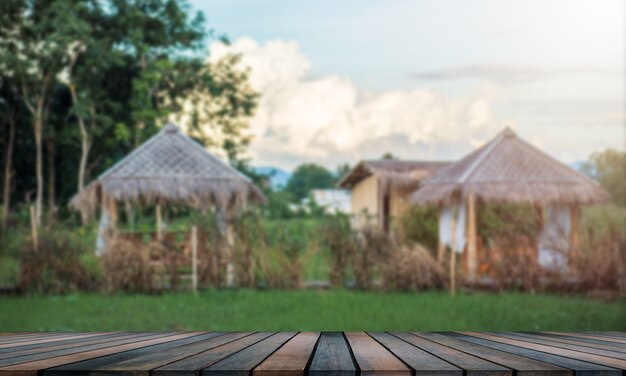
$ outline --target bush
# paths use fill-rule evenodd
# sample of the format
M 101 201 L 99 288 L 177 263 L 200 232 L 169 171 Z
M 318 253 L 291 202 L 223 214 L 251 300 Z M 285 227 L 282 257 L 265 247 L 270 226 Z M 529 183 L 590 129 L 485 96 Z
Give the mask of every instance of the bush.
M 154 271 L 150 264 L 147 249 L 138 246 L 132 242 L 119 238 L 115 238 L 110 240 L 105 253 L 102 258 L 105 280 L 105 288 L 109 291 L 121 290 L 127 292 L 153 292 L 152 278 Z
M 350 227 L 349 218 L 344 215 L 339 214 L 331 216 L 327 216 L 322 224 L 320 230 L 322 242 L 329 252 L 329 278 L 332 286 L 337 287 L 342 285 L 346 276 L 347 269 L 349 264 L 350 258 L 354 252 L 354 243 L 352 231 Z
M 19 286 L 21 292 L 34 292 L 46 294 L 61 294 L 79 290 L 89 290 L 97 286 L 99 274 L 97 266 L 91 265 L 85 265 L 80 261 L 86 259 L 93 250 L 83 242 L 81 238 L 67 231 L 46 230 L 39 237 L 39 249 L 34 249 L 32 239 L 28 238 L 24 241 L 22 250 L 20 278 Z
M 419 245 L 405 245 L 397 247 L 391 252 L 383 269 L 383 282 L 384 286 L 387 290 L 418 291 L 434 288 L 443 288 L 447 285 L 446 273 L 438 262 L 431 256 L 431 252 L 427 249 Z
M 427 207 L 421 207 L 413 206 L 406 210 L 400 217 L 395 229 L 402 238 L 411 242 L 421 244 L 424 248 L 432 250 L 437 249 L 438 241 L 438 222 L 437 209 L 431 206 Z
M 19 259 L 12 257 L 6 256 L 4 257 L 0 257 L 0 288 L 5 287 L 13 287 L 17 286 L 19 282 L 20 268 L 20 263 Z

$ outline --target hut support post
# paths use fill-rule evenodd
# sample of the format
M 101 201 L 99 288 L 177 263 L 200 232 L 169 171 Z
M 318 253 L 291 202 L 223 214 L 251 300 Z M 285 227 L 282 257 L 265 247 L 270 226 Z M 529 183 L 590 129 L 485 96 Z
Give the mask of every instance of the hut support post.
M 438 241 L 437 255 L 439 264 L 443 266 L 445 262 L 445 250 L 446 248 L 444 243 L 441 238 L 441 230 L 439 230 Z M 442 210 L 443 209 L 439 208 L 437 218 L 438 216 L 438 224 L 441 225 L 441 220 Z
M 579 241 L 579 225 L 580 207 L 574 203 L 570 208 L 570 217 L 571 215 L 570 224 L 569 245 L 570 253 L 570 257 L 574 256 L 573 252 L 577 249 Z
M 33 247 L 36 252 L 37 252 L 39 248 L 38 233 L 37 219 L 36 214 L 36 210 L 35 206 L 31 205 L 29 209 L 30 209 L 31 228 L 32 234 Z
M 467 249 L 468 253 L 467 263 L 469 280 L 474 282 L 477 272 L 477 255 L 476 232 L 476 219 L 475 196 L 473 192 L 470 192 L 467 198 L 467 239 L 468 245 Z
M 197 293 L 198 281 L 198 275 L 197 271 L 198 267 L 197 257 L 198 245 L 198 234 L 197 225 L 193 225 L 191 231 L 191 239 L 192 261 L 192 288 L 194 293 Z
M 456 293 L 456 214 L 457 216 L 456 210 L 453 210 L 451 221 L 451 229 L 450 252 L 450 293 L 453 298 Z
M 161 241 L 162 239 L 162 216 L 160 203 L 156 205 L 156 209 L 157 235 L 157 240 Z

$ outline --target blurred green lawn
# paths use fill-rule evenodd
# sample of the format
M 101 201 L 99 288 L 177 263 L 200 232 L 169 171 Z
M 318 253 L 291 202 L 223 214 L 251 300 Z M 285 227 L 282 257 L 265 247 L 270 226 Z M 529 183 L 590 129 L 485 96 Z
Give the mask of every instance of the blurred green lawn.
M 549 330 L 572 331 L 597 330 L 626 330 L 626 301 L 603 302 L 586 298 L 514 293 L 491 294 L 487 293 L 460 294 L 453 298 L 442 292 L 408 293 L 380 293 L 339 290 L 317 291 L 285 291 L 225 290 L 221 291 L 205 291 L 198 294 L 186 293 L 155 295 L 111 295 L 84 294 L 63 296 L 0 297 L 0 331 L 96 331 L 119 330 L 151 331 L 172 330 L 374 330 L 379 331 L 408 330 L 431 331 L 464 330 Z

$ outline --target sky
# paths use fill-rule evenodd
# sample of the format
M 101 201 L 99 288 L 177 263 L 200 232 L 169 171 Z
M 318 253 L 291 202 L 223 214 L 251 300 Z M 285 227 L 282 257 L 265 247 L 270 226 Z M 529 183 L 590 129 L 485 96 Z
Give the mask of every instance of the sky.
M 292 1 L 266 0 L 190 0 L 192 9 L 203 11 L 209 27 L 219 35 L 226 34 L 231 42 L 228 46 L 210 40 L 208 61 L 215 61 L 229 53 L 242 53 L 242 65 L 249 68 L 251 85 L 261 93 L 258 109 L 250 124 L 253 140 L 249 153 L 254 165 L 276 167 L 291 170 L 300 163 L 318 163 L 331 168 L 343 163 L 355 164 L 359 159 L 379 158 L 388 151 L 400 159 L 456 160 L 492 138 L 505 126 L 511 127 L 523 138 L 567 164 L 585 160 L 592 152 L 612 148 L 624 149 L 626 141 L 626 2 L 619 0 L 540 0 L 436 0 L 341 0 Z

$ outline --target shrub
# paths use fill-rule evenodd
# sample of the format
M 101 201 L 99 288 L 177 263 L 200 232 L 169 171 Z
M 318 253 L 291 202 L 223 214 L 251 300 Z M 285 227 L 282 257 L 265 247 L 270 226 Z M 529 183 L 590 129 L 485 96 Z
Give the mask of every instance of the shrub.
M 83 242 L 81 238 L 67 231 L 47 230 L 39 235 L 39 249 L 34 249 L 32 239 L 26 239 L 23 244 L 21 256 L 20 291 L 25 292 L 34 292 L 46 294 L 66 293 L 71 291 L 92 289 L 97 285 L 99 273 L 95 265 L 86 266 L 81 262 L 87 254 L 92 253 L 92 249 Z
M 417 291 L 434 288 L 441 288 L 445 287 L 447 282 L 446 273 L 438 262 L 431 256 L 431 252 L 427 249 L 419 245 L 402 245 L 394 249 L 389 255 L 383 269 L 383 281 L 384 287 L 388 290 Z
M 108 291 L 122 290 L 128 292 L 153 292 L 152 278 L 154 270 L 150 265 L 148 252 L 145 248 L 139 247 L 134 243 L 124 239 L 118 238 L 114 238 L 109 240 L 105 254 L 102 258 L 105 280 L 105 286 Z
M 322 242 L 329 252 L 329 277 L 331 285 L 336 287 L 343 285 L 350 259 L 354 252 L 354 241 L 352 231 L 350 227 L 349 219 L 344 215 L 335 215 L 326 217 L 320 228 L 320 233 L 322 238 Z
M 404 211 L 396 223 L 395 230 L 399 236 L 407 241 L 420 244 L 428 250 L 432 250 L 437 249 L 438 241 L 438 222 L 437 209 L 431 206 L 427 207 L 420 207 L 414 206 Z

